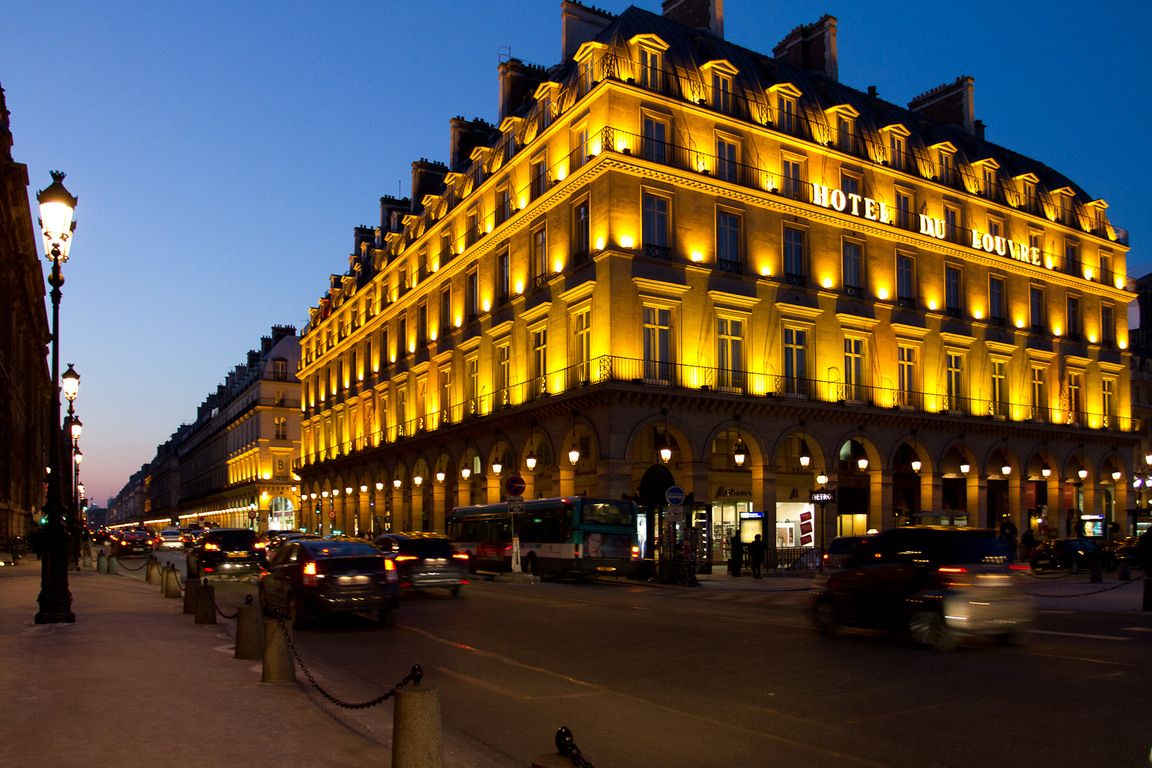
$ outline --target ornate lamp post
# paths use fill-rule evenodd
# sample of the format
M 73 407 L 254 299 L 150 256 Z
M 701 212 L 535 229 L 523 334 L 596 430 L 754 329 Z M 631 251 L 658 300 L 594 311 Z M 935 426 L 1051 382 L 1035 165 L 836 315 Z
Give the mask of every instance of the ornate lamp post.
M 76 618 L 71 609 L 72 597 L 69 590 L 67 567 L 69 533 L 66 518 L 68 510 L 62 499 L 61 478 L 61 421 L 59 391 L 60 383 L 59 360 L 60 345 L 59 326 L 59 308 L 63 278 L 61 266 L 68 258 L 74 226 L 73 215 L 77 200 L 63 185 L 64 172 L 52 171 L 53 183 L 37 194 L 46 259 L 52 263 L 49 280 L 52 309 L 52 370 L 53 394 L 51 398 L 48 435 L 49 449 L 49 471 L 47 497 L 42 513 L 48 522 L 42 558 L 41 589 L 38 599 L 40 609 L 35 616 L 35 624 L 72 623 Z

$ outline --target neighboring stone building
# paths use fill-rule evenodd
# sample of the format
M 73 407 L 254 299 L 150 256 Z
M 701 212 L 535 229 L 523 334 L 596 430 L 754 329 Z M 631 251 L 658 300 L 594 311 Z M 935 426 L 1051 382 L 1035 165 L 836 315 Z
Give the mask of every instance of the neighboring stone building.
M 0 88 L 0 393 L 0 445 L 5 455 L 0 464 L 0 551 L 6 551 L 9 538 L 26 537 L 44 502 L 45 468 L 48 462 L 48 424 L 53 390 L 47 357 L 50 332 L 45 302 L 46 282 L 35 245 L 38 235 L 29 202 L 27 166 L 12 159 L 13 138 L 4 93 Z
M 142 467 L 110 504 L 109 523 L 143 522 L 155 528 L 174 521 L 183 526 L 212 523 L 219 526 L 288 529 L 297 527 L 296 483 L 292 475 L 292 460 L 299 452 L 300 385 L 294 375 L 299 363 L 299 342 L 294 326 L 272 326 L 272 335 L 263 338 L 259 350 L 250 351 L 244 364 L 236 366 L 218 388 L 198 408 L 196 422 L 182 426 L 158 450 L 152 461 Z
M 1143 426 L 1132 418 L 1129 381 L 1127 239 L 1108 222 L 1106 205 L 1048 166 L 985 140 L 970 77 L 960 77 L 901 106 L 838 82 L 837 21 L 830 16 L 791 31 L 769 56 L 724 41 L 720 0 L 666 1 L 663 16 L 632 7 L 617 16 L 569 1 L 562 3 L 562 61 L 549 69 L 510 59 L 499 64 L 499 121 L 452 119 L 449 162 L 413 162 L 412 200 L 382 198 L 380 227 L 357 229 L 347 272 L 333 276 L 302 334 L 303 430 L 299 467 L 305 503 L 334 529 L 441 528 L 451 506 L 499 500 L 508 472 L 524 474 L 528 496 L 638 496 L 652 508 L 664 500 L 641 490 L 673 481 L 691 493 L 693 522 L 712 538 L 716 558 L 732 532 L 761 533 L 779 545 L 818 545 L 823 538 L 915 521 L 1034 528 L 1042 535 L 1131 529 L 1129 491 Z M 824 473 L 837 501 L 817 509 L 809 499 Z

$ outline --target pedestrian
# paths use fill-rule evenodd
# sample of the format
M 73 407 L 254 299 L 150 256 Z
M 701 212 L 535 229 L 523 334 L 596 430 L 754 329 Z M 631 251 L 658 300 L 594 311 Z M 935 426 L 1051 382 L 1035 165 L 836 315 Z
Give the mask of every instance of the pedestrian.
M 762 578 L 761 571 L 764 562 L 765 552 L 765 545 L 760 534 L 756 534 L 753 541 L 748 546 L 748 550 L 753 578 L 758 579 Z
M 1036 539 L 1031 527 L 1027 527 L 1021 537 L 1022 555 L 1022 560 L 1029 560 L 1036 543 Z
M 1147 578 L 1152 572 L 1152 526 L 1149 526 L 1139 538 L 1136 545 L 1136 551 L 1137 561 L 1144 570 Z
M 731 556 L 731 567 L 730 571 L 732 576 L 740 578 L 743 561 L 744 553 L 744 548 L 743 543 L 740 538 L 739 531 L 730 538 Z

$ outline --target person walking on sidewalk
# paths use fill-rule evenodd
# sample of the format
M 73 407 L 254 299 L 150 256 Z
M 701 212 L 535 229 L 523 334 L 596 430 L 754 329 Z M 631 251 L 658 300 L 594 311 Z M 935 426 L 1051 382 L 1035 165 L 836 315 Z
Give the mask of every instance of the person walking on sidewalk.
M 748 550 L 752 575 L 754 579 L 760 579 L 765 556 L 765 544 L 760 534 L 756 534 L 753 541 L 748 546 Z
M 734 577 L 740 577 L 743 564 L 744 552 L 744 546 L 738 531 L 730 538 L 730 550 L 731 554 L 730 563 L 730 575 Z

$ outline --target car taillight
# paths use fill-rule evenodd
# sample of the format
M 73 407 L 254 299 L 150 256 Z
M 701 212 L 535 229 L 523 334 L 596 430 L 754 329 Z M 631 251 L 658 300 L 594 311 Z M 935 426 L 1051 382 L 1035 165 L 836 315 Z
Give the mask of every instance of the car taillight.
M 397 562 L 405 562 L 419 559 L 416 556 L 408 555 L 398 555 L 393 559 Z M 390 559 L 389 564 L 393 563 Z
M 266 549 L 267 545 L 267 543 L 262 541 L 259 541 L 255 543 L 254 547 L 257 549 Z
M 385 571 L 396 571 L 396 566 L 392 559 L 386 559 L 385 564 Z
M 631 560 L 638 560 L 640 557 L 640 548 L 637 544 L 631 547 Z
M 968 572 L 967 568 L 960 566 L 942 566 L 937 569 L 941 574 L 964 574 Z
M 303 567 L 302 573 L 304 586 L 315 586 L 317 583 L 317 566 L 315 562 L 308 562 Z
M 219 545 L 211 542 L 205 542 L 204 549 L 208 551 L 219 551 L 220 549 Z
M 574 545 L 573 552 L 573 556 L 576 560 L 580 558 L 580 547 L 579 543 Z
M 468 560 L 470 556 L 466 553 L 454 553 L 452 556 L 453 559 L 464 560 Z

